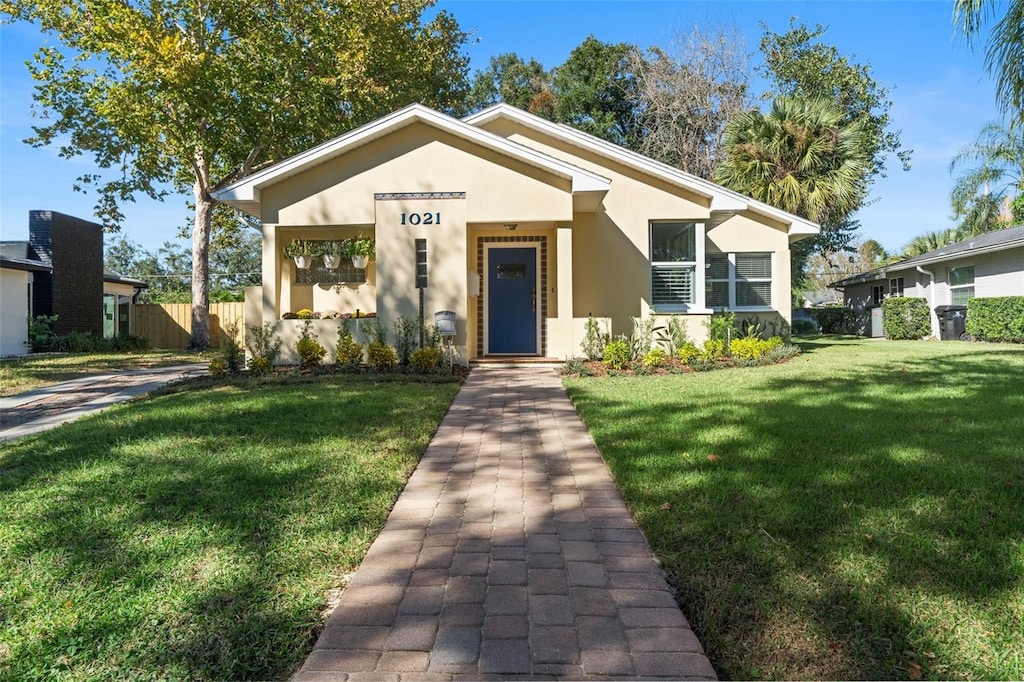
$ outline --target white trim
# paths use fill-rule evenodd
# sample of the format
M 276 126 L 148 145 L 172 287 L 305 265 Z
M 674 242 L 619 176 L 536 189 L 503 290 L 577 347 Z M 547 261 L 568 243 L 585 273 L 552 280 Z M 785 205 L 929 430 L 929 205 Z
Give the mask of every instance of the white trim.
M 471 125 L 419 104 L 409 106 L 253 174 L 214 193 L 213 198 L 259 218 L 261 213 L 260 196 L 261 190 L 337 157 L 409 125 L 420 123 L 429 125 L 572 182 L 572 193 L 607 192 L 612 182 L 607 178 Z
M 709 199 L 711 211 L 736 212 L 747 210 L 773 218 L 787 225 L 790 237 L 800 238 L 821 233 L 818 224 L 733 191 L 709 181 L 565 125 L 552 122 L 504 103 L 499 103 L 462 119 L 475 127 L 502 118 L 511 120 L 555 138 L 583 148 L 633 169 L 655 177 Z
M 542 353 L 542 319 L 541 315 L 542 305 L 541 297 L 545 292 L 541 291 L 540 285 L 541 275 L 541 253 L 540 244 L 536 242 L 484 242 L 484 248 L 483 279 L 486 280 L 483 289 L 483 320 L 482 318 L 484 344 L 483 348 L 484 356 L 535 356 L 540 357 Z M 510 249 L 519 248 L 533 249 L 535 253 L 535 270 L 534 275 L 536 331 L 535 348 L 535 353 L 492 353 L 489 348 L 490 286 L 490 250 L 495 249 Z

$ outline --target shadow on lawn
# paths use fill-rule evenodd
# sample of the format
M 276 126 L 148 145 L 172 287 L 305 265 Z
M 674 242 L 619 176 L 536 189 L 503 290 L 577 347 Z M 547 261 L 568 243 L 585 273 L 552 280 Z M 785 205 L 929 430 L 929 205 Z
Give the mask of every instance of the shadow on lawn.
M 150 401 L 128 405 L 9 446 L 0 465 L 0 496 L 13 503 L 9 539 L 1 544 L 23 604 L 0 599 L 0 620 L 40 619 L 36 636 L 0 637 L 11 643 L 7 660 L 0 656 L 0 673 L 21 676 L 67 674 L 82 676 L 122 673 L 209 679 L 266 679 L 288 674 L 311 647 L 324 593 L 336 571 L 355 565 L 385 516 L 448 401 L 448 395 L 392 391 L 364 383 L 353 389 L 341 381 L 332 388 L 300 385 L 265 394 L 230 388 L 208 393 L 159 396 Z M 253 398 L 240 409 L 236 400 L 248 395 Z M 340 439 L 325 452 L 324 439 Z
M 579 381 L 569 390 L 673 582 L 720 675 L 729 677 L 842 678 L 884 679 L 906 676 L 909 659 L 919 659 L 927 673 L 948 677 L 1012 677 L 1012 668 L 993 668 L 993 655 L 980 660 L 953 660 L 957 643 L 949 625 L 961 616 L 952 604 L 981 603 L 982 629 L 998 626 L 1001 600 L 1012 599 L 1021 582 L 1024 479 L 1021 445 L 1024 440 L 1024 364 L 1013 353 L 976 351 L 900 361 L 881 361 L 881 355 L 831 374 L 751 370 L 730 387 L 690 393 L 684 376 L 651 402 L 625 401 Z M 1011 630 L 991 637 L 1009 637 L 1009 657 L 1022 655 L 1021 640 Z

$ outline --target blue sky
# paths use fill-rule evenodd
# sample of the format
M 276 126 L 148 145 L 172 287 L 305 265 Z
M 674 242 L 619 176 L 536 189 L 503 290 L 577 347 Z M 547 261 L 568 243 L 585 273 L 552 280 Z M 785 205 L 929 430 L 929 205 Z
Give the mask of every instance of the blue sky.
M 785 31 L 792 16 L 810 25 L 825 24 L 829 28 L 823 39 L 859 63 L 869 62 L 875 80 L 891 91 L 893 127 L 902 131 L 903 146 L 914 150 L 911 170 L 904 173 L 895 157 L 889 161 L 888 177 L 877 180 L 872 190 L 872 203 L 859 212 L 862 239 L 875 238 L 889 250 L 896 250 L 920 232 L 952 226 L 948 199 L 953 180 L 948 169 L 951 156 L 974 139 L 984 124 L 998 118 L 993 81 L 985 71 L 980 48 L 970 46 L 952 30 L 951 3 L 934 0 L 797 2 L 784 1 L 658 2 L 511 0 L 499 1 L 441 0 L 438 6 L 451 12 L 473 37 L 467 48 L 472 70 L 486 67 L 489 57 L 506 51 L 536 58 L 549 68 L 562 63 L 574 47 L 591 34 L 606 42 L 631 42 L 641 47 L 670 45 L 675 34 L 685 34 L 695 25 L 735 25 L 746 37 L 752 68 L 760 62 L 757 46 L 763 23 L 776 32 Z M 20 24 L 0 26 L 0 239 L 26 239 L 29 209 L 51 209 L 89 219 L 96 197 L 71 191 L 74 178 L 92 169 L 89 159 L 61 160 L 55 148 L 33 149 L 21 141 L 31 134 L 31 82 L 24 64 L 45 39 L 33 26 Z M 173 240 L 188 214 L 184 198 L 172 197 L 162 203 L 142 198 L 126 207 L 125 236 L 153 251 L 166 240 Z M 754 90 L 759 94 L 764 84 L 755 79 Z

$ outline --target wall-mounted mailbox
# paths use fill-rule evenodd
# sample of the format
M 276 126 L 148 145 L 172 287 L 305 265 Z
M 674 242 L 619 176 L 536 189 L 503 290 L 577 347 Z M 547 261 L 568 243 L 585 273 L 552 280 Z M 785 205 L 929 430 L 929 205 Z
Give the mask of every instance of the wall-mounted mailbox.
M 435 325 L 440 336 L 448 337 L 452 337 L 456 335 L 456 313 L 453 311 L 439 311 L 435 313 Z

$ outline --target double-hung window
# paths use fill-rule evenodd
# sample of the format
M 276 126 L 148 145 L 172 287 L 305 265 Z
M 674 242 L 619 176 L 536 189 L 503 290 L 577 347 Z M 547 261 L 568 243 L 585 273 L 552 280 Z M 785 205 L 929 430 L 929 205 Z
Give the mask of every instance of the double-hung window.
M 693 222 L 654 222 L 650 224 L 651 238 L 651 277 L 652 305 L 656 307 L 693 306 L 696 300 L 697 225 Z
M 954 268 L 949 269 L 949 285 L 951 293 L 951 302 L 955 305 L 967 305 L 968 299 L 975 297 L 975 289 L 974 284 L 975 278 L 974 265 Z
M 891 278 L 889 281 L 889 297 L 900 297 L 904 296 L 904 280 L 903 276 L 898 278 Z
M 706 304 L 709 309 L 771 309 L 773 304 L 772 297 L 773 258 L 771 253 L 712 253 L 707 255 L 706 276 Z

